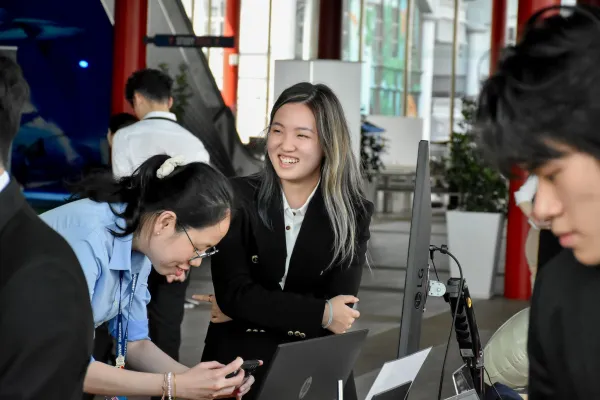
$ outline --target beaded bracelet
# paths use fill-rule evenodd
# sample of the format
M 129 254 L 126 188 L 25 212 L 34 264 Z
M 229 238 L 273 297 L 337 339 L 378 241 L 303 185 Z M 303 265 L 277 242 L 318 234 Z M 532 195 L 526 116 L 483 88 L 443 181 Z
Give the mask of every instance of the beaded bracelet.
M 173 374 L 173 399 L 175 400 L 177 399 L 176 394 L 176 376 L 177 375 Z
M 170 372 L 164 374 L 164 379 L 162 388 L 163 390 L 162 400 L 168 399 L 169 400 L 173 400 L 172 393 L 172 386 L 173 374 Z
M 332 305 L 331 300 L 326 300 L 326 302 L 329 307 L 329 316 L 327 324 L 326 324 L 322 326 L 325 330 L 326 329 L 332 324 L 333 320 L 333 309 Z

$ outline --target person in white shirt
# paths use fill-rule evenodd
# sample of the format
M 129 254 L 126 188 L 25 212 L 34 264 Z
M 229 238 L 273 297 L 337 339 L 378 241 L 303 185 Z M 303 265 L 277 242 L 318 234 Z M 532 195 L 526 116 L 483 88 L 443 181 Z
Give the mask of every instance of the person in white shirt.
M 126 84 L 125 93 L 126 98 L 133 108 L 135 114 L 141 121 L 119 130 L 119 135 L 114 136 L 112 148 L 112 164 L 113 174 L 117 177 L 130 176 L 140 164 L 152 156 L 159 154 L 167 154 L 173 157 L 180 155 L 190 162 L 200 162 L 209 163 L 210 157 L 202 141 L 192 133 L 179 124 L 175 115 L 169 111 L 173 104 L 172 90 L 173 80 L 163 72 L 153 69 L 143 69 L 133 73 Z
M 181 155 L 189 162 L 200 162 L 209 163 L 210 157 L 202 141 L 178 123 L 175 114 L 170 112 L 173 102 L 172 92 L 173 80 L 167 74 L 155 69 L 144 69 L 134 72 L 128 79 L 125 89 L 125 96 L 140 121 L 119 130 L 114 136 L 112 146 L 112 171 L 116 178 L 132 175 L 139 165 L 154 155 L 165 154 L 173 157 Z M 174 359 L 179 361 L 179 349 L 181 342 L 181 324 L 183 320 L 186 289 L 189 283 L 189 275 L 182 275 L 183 282 L 173 282 L 173 278 L 167 278 L 152 270 L 148 282 L 151 300 L 148 305 L 149 327 L 150 336 L 158 347 Z
M 532 174 L 528 178 L 515 194 L 515 202 L 528 219 L 531 226 L 526 239 L 525 248 L 525 252 L 531 275 L 531 284 L 533 289 L 533 287 L 539 264 L 540 243 L 541 237 L 543 231 L 549 232 L 549 223 L 535 219 L 533 212 L 533 206 L 534 198 L 536 194 L 538 185 L 538 177 Z

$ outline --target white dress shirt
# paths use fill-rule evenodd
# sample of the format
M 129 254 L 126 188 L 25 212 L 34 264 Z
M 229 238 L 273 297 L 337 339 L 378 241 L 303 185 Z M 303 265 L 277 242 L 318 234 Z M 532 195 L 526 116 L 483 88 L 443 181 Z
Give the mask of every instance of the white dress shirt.
M 154 111 L 149 113 L 140 121 L 117 131 L 113 139 L 112 154 L 112 165 L 113 173 L 117 178 L 132 175 L 136 168 L 150 157 L 160 154 L 166 154 L 172 157 L 182 155 L 187 162 L 200 162 L 209 163 L 210 159 L 207 151 L 201 140 L 176 122 L 176 117 L 173 113 L 167 112 Z M 148 119 L 150 118 L 166 118 L 164 119 Z
M 284 213 L 285 232 L 287 256 L 285 266 L 285 271 L 282 279 L 280 283 L 281 288 L 284 288 L 289 268 L 290 261 L 297 238 L 309 204 L 315 193 L 320 181 L 319 181 L 305 203 L 299 209 L 292 209 L 287 200 L 285 194 L 282 190 Z
M 8 185 L 10 181 L 10 178 L 8 172 L 4 171 L 1 175 L 0 173 L 0 192 L 2 192 Z

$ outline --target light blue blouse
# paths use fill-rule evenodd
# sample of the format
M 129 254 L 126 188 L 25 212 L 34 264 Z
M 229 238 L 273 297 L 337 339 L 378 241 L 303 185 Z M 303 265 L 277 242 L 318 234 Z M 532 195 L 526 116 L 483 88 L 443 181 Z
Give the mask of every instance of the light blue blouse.
M 124 320 L 124 326 L 128 326 L 128 341 L 148 339 L 148 321 L 146 307 L 150 299 L 147 280 L 152 267 L 148 258 L 141 253 L 132 251 L 132 235 L 121 238 L 114 237 L 109 230 L 120 231 L 117 225 L 124 226 L 124 222 L 113 214 L 108 203 L 98 203 L 87 199 L 82 199 L 56 208 L 41 215 L 42 219 L 52 228 L 64 237 L 73 249 L 83 269 L 87 282 L 93 310 L 94 322 L 96 327 L 107 321 L 112 335 L 116 337 L 117 326 L 116 321 L 120 295 Z M 132 275 L 139 272 L 138 281 L 135 290 L 133 302 L 129 311 L 132 281 Z M 120 279 L 120 271 L 124 271 L 121 294 L 119 293 Z M 124 205 L 113 205 L 116 209 L 121 210 Z

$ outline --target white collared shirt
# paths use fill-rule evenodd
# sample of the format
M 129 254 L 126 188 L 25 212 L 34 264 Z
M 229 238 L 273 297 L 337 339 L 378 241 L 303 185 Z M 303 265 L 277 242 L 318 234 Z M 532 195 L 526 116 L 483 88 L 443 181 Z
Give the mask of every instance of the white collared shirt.
M 289 268 L 289 265 L 293 250 L 305 215 L 310 202 L 313 197 L 320 182 L 319 181 L 305 203 L 299 209 L 292 209 L 287 200 L 285 194 L 282 190 L 283 203 L 286 245 L 287 254 L 285 266 L 285 271 L 282 279 L 280 283 L 281 288 L 284 288 Z
M 200 162 L 209 163 L 210 159 L 207 150 L 200 139 L 177 123 L 176 117 L 173 113 L 167 112 L 154 111 L 149 113 L 140 121 L 117 131 L 113 139 L 112 154 L 112 165 L 113 173 L 117 178 L 132 175 L 136 168 L 150 157 L 160 154 L 166 154 L 172 157 L 182 155 L 187 162 Z M 164 119 L 148 119 L 150 118 L 166 118 Z
M 4 171 L 1 175 L 0 173 L 0 192 L 2 192 L 8 185 L 10 181 L 10 178 L 8 172 Z

